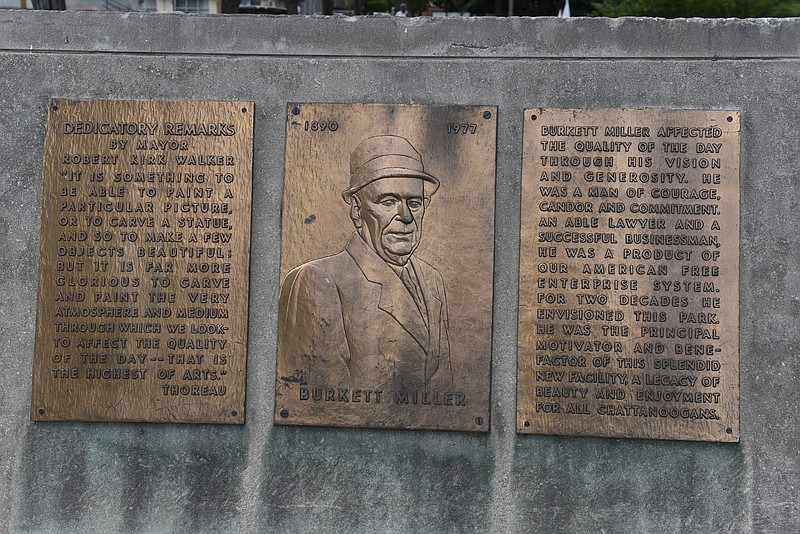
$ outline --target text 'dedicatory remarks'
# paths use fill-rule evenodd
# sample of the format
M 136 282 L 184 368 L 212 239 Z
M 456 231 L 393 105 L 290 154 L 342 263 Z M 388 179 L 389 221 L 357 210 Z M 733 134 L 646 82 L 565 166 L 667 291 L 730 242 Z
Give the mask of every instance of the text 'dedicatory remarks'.
M 243 423 L 247 333 L 253 106 L 251 102 L 193 102 L 82 100 L 51 100 L 45 143 L 38 307 L 31 414 L 33 420 L 75 420 Z

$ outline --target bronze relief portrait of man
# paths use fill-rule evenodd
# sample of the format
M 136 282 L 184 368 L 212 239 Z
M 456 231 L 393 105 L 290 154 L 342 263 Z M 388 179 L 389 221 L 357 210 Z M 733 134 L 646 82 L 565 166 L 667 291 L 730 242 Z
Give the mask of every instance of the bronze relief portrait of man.
M 282 252 L 282 271 L 279 301 L 275 422 L 282 424 L 448 429 L 488 431 L 489 423 L 494 176 L 495 109 L 490 107 L 453 107 L 299 104 L 288 106 Z M 455 242 L 472 224 L 483 228 L 483 234 Z

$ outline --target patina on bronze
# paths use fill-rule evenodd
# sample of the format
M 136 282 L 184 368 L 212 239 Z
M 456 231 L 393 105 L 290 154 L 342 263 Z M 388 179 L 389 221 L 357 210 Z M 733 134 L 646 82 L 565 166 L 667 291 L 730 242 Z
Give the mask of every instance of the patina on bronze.
M 496 108 L 481 106 L 424 106 L 293 104 L 288 106 L 284 191 L 275 422 L 282 424 L 488 431 L 489 425 Z
M 739 438 L 738 262 L 739 258 L 739 112 L 672 109 L 627 110 L 529 109 L 525 111 L 521 237 L 517 405 L 517 431 L 524 433 L 738 442 Z
M 31 418 L 38 421 L 63 420 L 244 423 L 252 163 L 253 102 L 227 102 L 74 100 L 50 100 L 45 142 L 38 307 L 33 374 Z

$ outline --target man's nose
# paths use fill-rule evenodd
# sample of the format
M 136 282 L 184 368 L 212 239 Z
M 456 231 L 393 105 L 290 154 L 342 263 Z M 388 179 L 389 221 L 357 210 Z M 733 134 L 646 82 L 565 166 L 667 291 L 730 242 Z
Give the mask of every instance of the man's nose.
M 407 202 L 403 201 L 398 203 L 398 211 L 397 216 L 400 221 L 407 224 L 413 222 L 413 214 L 408 206 Z

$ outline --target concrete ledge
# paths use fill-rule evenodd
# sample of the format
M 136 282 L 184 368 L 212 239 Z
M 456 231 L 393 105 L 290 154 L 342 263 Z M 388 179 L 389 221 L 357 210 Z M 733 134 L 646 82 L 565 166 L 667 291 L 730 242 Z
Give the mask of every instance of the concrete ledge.
M 189 15 L 169 13 L 2 11 L 0 15 L 0 51 L 69 51 L 79 53 L 134 53 L 251 56 L 341 56 L 410 58 L 415 57 L 448 58 L 535 58 L 614 59 L 705 58 L 714 59 L 793 58 L 800 56 L 800 42 L 795 19 L 719 19 L 571 18 L 499 18 L 437 19 L 431 18 L 216 15 Z

